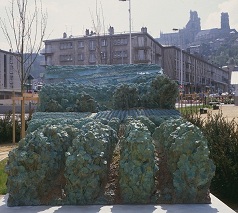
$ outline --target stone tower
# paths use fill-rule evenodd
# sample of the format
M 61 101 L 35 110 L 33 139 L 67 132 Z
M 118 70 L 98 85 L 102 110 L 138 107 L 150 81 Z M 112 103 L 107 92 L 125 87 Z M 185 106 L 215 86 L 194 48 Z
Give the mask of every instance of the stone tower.
M 201 31 L 200 17 L 199 19 L 197 11 L 191 11 L 190 9 L 190 19 L 186 25 L 186 26 L 182 31 L 183 45 L 185 45 L 185 46 L 190 43 L 192 43 L 195 39 L 195 35 L 196 37 L 197 33 Z
M 229 16 L 227 12 L 222 12 L 221 15 L 221 30 L 230 30 L 229 20 Z
M 190 19 L 186 25 L 186 29 L 190 30 L 191 31 L 197 32 L 201 31 L 200 18 L 199 19 L 197 11 L 191 11 L 190 9 Z

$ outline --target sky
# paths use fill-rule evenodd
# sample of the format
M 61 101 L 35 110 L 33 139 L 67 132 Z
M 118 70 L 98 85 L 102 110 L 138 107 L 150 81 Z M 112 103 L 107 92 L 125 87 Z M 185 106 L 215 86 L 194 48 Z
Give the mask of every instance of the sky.
M 228 12 L 230 21 L 230 27 L 238 30 L 238 0 L 131 0 L 132 31 L 137 32 L 141 30 L 141 27 L 146 27 L 149 34 L 156 38 L 160 37 L 160 32 L 167 33 L 172 32 L 173 28 L 183 29 L 189 20 L 190 14 L 190 10 L 198 12 L 198 15 L 201 19 L 201 29 L 220 28 L 220 22 L 221 12 Z M 109 26 L 115 27 L 114 28 L 115 33 L 125 32 L 129 32 L 129 1 L 109 0 L 42 0 L 43 10 L 46 10 L 48 14 L 47 30 L 45 39 L 49 39 L 62 38 L 64 31 L 68 35 L 79 36 L 85 34 L 85 30 L 87 29 L 103 33 L 108 31 Z M 10 6 L 9 0 L 0 0 L 0 16 L 2 19 L 6 19 L 6 14 L 5 9 Z M 5 38 L 1 30 L 0 31 L 0 49 L 9 50 L 9 47 Z M 33 2 L 33 0 L 29 0 L 29 2 Z

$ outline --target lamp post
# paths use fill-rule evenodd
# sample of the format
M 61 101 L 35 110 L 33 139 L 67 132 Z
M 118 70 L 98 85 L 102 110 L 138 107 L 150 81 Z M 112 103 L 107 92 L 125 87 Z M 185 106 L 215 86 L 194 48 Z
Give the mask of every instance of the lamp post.
M 180 35 L 180 91 L 183 91 L 184 90 L 183 79 L 183 59 L 182 44 L 182 38 Z M 180 95 L 181 105 L 181 109 L 182 107 L 182 94 L 181 96 L 182 92 Z M 173 31 L 177 31 L 179 34 L 179 29 L 175 28 L 173 28 Z
M 131 28 L 131 0 L 118 0 L 121 1 L 129 1 L 129 11 L 128 9 L 129 13 L 129 63 L 132 64 L 132 43 Z
M 183 60 L 182 45 L 182 39 L 180 36 L 180 48 L 181 52 L 180 57 L 180 85 L 182 88 L 183 90 Z M 179 29 L 175 28 L 173 28 L 173 31 L 178 31 L 179 33 Z

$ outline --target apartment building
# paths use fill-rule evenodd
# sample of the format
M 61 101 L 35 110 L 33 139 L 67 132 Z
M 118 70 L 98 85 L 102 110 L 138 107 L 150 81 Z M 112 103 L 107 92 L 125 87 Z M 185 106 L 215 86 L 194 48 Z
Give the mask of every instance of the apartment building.
M 174 46 L 167 46 L 169 47 L 164 47 L 163 52 L 163 68 L 165 73 L 172 79 L 177 80 L 179 84 L 183 83 L 182 84 L 184 88 L 181 88 L 187 93 L 192 93 L 197 92 L 195 93 L 206 92 L 215 93 L 224 92 L 228 91 L 229 79 L 229 71 L 223 69 L 201 58 L 195 56 L 185 51 L 181 51 L 181 49 Z M 181 64 L 181 58 L 182 60 L 182 67 Z M 182 57 L 180 56 L 182 52 Z
M 18 55 L 15 53 L 10 52 L 12 51 L 7 52 L 9 51 L 0 50 L 0 98 L 4 99 L 5 98 L 11 97 L 12 92 L 13 90 L 17 92 L 19 92 L 21 87 L 20 79 L 17 70 L 19 70 L 20 65 L 19 60 L 17 60 Z
M 131 34 L 132 64 L 157 64 L 161 66 L 164 73 L 177 82 L 181 84 L 181 76 L 184 87 L 183 89 L 186 93 L 201 92 L 212 92 L 227 91 L 228 83 L 228 72 L 204 60 L 182 50 L 182 56 L 183 66 L 182 70 L 183 74 L 181 75 L 181 49 L 174 46 L 163 46 L 147 32 L 147 28 L 142 26 L 141 32 L 133 33 Z M 84 36 L 77 37 L 69 36 L 69 37 L 64 33 L 63 38 L 44 41 L 45 45 L 45 49 L 41 52 L 45 57 L 44 65 L 78 65 L 119 64 L 129 64 L 130 40 L 130 35 L 127 33 L 114 33 L 113 27 L 110 27 L 108 35 L 96 35 L 88 30 L 87 29 Z
M 45 49 L 40 53 L 45 55 L 45 60 L 44 65 L 86 65 L 109 64 L 129 64 L 130 60 L 130 33 L 114 33 L 114 28 L 110 26 L 108 34 L 98 35 L 92 32 L 86 31 L 84 36 L 75 37 L 71 36 L 68 37 L 65 32 L 63 35 L 63 38 L 58 39 L 46 40 L 44 41 L 45 45 Z M 133 33 L 131 35 L 131 43 L 132 53 L 131 57 L 133 65 L 134 64 L 144 63 L 149 64 L 153 63 L 156 64 L 161 64 L 162 56 L 162 46 L 151 36 L 147 32 L 147 27 L 142 27 L 141 32 Z

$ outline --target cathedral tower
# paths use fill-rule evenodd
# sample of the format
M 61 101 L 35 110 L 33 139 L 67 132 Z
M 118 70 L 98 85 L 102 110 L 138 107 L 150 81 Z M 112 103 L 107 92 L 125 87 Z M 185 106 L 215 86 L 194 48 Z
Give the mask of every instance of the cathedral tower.
M 222 12 L 221 15 L 221 29 L 224 30 L 230 30 L 229 20 L 229 16 L 227 12 L 226 13 Z

